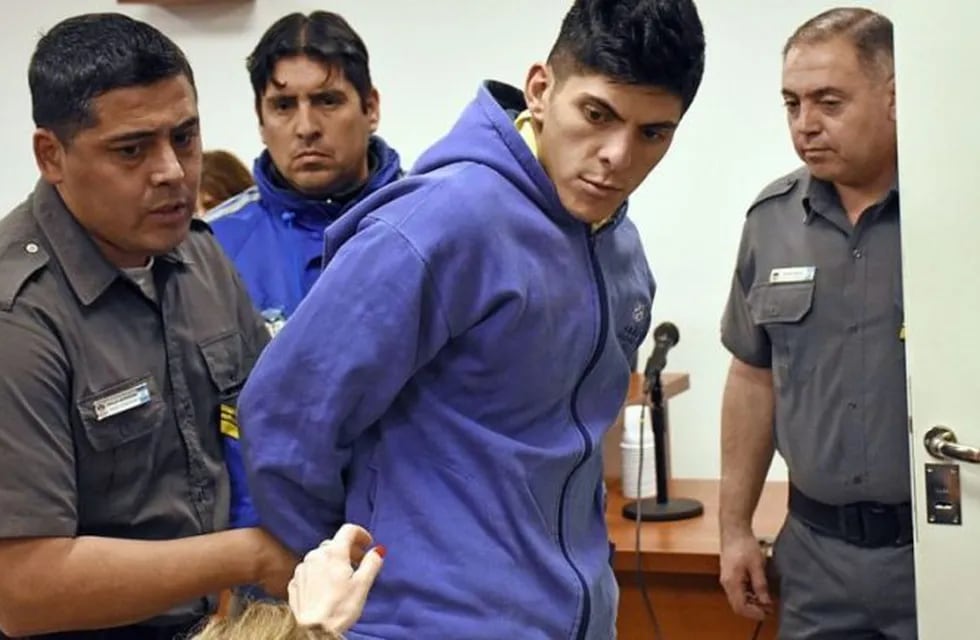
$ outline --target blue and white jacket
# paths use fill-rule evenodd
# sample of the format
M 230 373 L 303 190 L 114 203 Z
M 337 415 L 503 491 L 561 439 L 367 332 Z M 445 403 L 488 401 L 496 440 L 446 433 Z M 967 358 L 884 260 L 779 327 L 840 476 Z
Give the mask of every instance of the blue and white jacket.
M 255 186 L 219 205 L 206 215 L 205 220 L 210 224 L 217 239 L 237 268 L 257 308 L 270 320 L 275 317 L 288 318 L 312 287 L 322 268 L 322 254 L 334 223 L 349 209 L 368 196 L 397 179 L 401 174 L 399 155 L 379 137 L 373 136 L 370 141 L 368 151 L 372 171 L 366 184 L 355 193 L 342 198 L 321 200 L 311 199 L 284 185 L 275 168 L 268 151 L 264 151 L 254 163 Z

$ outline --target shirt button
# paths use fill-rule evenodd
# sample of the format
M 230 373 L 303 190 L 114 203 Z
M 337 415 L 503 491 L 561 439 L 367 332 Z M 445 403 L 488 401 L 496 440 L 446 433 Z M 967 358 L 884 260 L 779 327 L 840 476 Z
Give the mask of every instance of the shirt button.
M 856 333 L 858 328 L 859 327 L 855 324 L 851 324 L 847 326 L 847 331 L 850 333 Z
M 39 247 L 35 242 L 30 242 L 25 245 L 25 251 L 29 254 L 35 254 L 39 251 Z
M 852 401 L 853 402 L 848 402 L 847 406 L 848 406 L 849 409 L 853 410 L 857 408 L 857 403 Z
M 855 249 L 852 253 L 853 257 L 856 259 L 861 259 L 863 256 L 863 252 L 859 249 Z

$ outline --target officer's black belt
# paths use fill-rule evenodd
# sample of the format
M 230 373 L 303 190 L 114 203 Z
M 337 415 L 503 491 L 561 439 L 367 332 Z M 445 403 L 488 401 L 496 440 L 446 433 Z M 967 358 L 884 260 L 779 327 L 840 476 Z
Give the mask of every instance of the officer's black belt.
M 792 515 L 819 534 L 839 539 L 854 545 L 867 548 L 899 547 L 911 544 L 913 539 L 911 504 L 907 502 L 898 504 L 886 504 L 874 502 L 859 502 L 843 505 L 829 505 L 805 495 L 791 484 L 789 494 L 789 510 Z

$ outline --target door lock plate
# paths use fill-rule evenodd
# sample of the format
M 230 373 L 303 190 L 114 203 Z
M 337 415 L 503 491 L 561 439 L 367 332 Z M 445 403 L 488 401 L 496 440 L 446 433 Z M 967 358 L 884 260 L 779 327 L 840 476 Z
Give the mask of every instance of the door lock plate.
M 962 525 L 960 482 L 959 466 L 954 464 L 945 464 L 927 463 L 925 467 L 927 514 L 929 524 L 945 524 Z

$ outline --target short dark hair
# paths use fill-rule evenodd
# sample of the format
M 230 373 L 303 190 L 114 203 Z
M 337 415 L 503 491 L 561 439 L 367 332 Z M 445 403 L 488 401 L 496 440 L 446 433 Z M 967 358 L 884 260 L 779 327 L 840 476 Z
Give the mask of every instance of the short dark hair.
M 784 58 L 793 46 L 825 42 L 838 37 L 847 38 L 855 47 L 860 62 L 865 71 L 884 70 L 890 76 L 894 68 L 894 39 L 892 22 L 882 14 L 863 8 L 832 8 L 808 20 L 797 29 L 787 41 L 783 50 Z
M 655 86 L 665 89 L 681 98 L 685 111 L 693 101 L 703 76 L 705 52 L 705 42 L 702 24 L 693 0 L 576 0 L 562 22 L 559 35 L 547 59 L 560 78 L 572 70 L 597 73 L 626 84 Z
M 98 120 L 92 110 L 92 101 L 99 96 L 115 89 L 147 85 L 183 74 L 194 88 L 193 73 L 185 55 L 173 41 L 150 25 L 118 13 L 89 13 L 66 19 L 56 25 L 40 38 L 30 61 L 28 76 L 32 102 L 32 114 L 35 126 L 53 131 L 63 144 L 68 144 L 79 130 L 96 125 Z
M 342 16 L 329 11 L 315 11 L 307 15 L 297 12 L 285 16 L 277 21 L 265 32 L 246 61 L 254 94 L 256 111 L 261 122 L 261 100 L 271 79 L 275 66 L 280 59 L 298 56 L 306 56 L 342 70 L 346 79 L 353 85 L 360 98 L 364 111 L 372 89 L 368 51 L 362 39 Z

